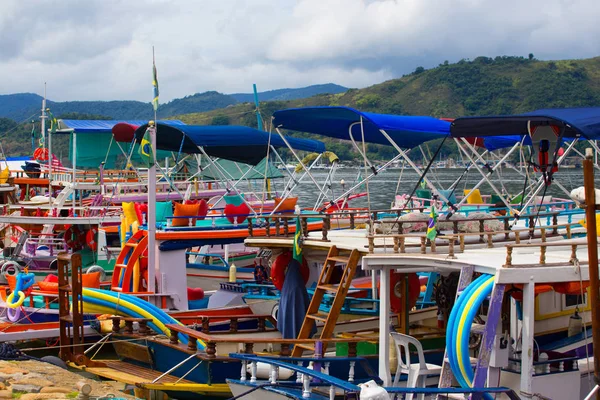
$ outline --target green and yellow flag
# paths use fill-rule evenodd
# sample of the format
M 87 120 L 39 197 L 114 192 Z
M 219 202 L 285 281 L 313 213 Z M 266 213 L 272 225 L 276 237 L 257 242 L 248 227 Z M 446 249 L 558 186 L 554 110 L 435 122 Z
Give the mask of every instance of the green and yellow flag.
M 294 237 L 293 252 L 293 258 L 301 264 L 302 262 L 302 229 L 300 219 L 300 217 L 297 217 L 296 224 L 296 228 Z
M 435 208 L 433 204 L 432 203 L 431 208 L 427 229 L 426 237 L 432 241 L 436 239 L 437 233 L 436 223 L 437 221 L 437 216 Z
M 154 164 L 154 156 L 152 146 L 151 147 L 150 129 L 155 129 L 150 127 L 146 131 L 141 141 L 139 148 L 139 154 L 145 166 L 149 168 Z
M 159 91 L 156 67 L 153 61 L 153 84 L 154 94 L 152 103 L 153 105 L 154 111 L 156 111 L 158 107 L 159 103 Z

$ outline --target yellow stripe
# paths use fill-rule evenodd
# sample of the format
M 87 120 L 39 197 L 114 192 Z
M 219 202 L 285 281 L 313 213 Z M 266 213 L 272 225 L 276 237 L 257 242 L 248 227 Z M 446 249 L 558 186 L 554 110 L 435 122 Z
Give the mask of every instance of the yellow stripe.
M 461 316 L 458 327 L 457 342 L 457 357 L 461 373 L 468 384 L 471 388 L 473 384 L 471 379 L 467 375 L 465 367 L 463 363 L 461 362 L 463 353 L 462 343 L 461 339 L 463 330 L 466 326 L 466 319 L 468 312 L 475 300 L 479 295 L 482 292 L 488 288 L 494 281 L 494 277 L 492 276 L 479 287 L 470 297 L 466 305 L 463 309 L 465 312 Z M 467 328 L 470 329 L 470 326 Z
M 83 295 L 88 297 L 95 298 L 106 301 L 112 304 L 116 304 L 117 302 L 127 308 L 137 313 L 143 317 L 151 319 L 156 326 L 166 335 L 169 336 L 171 331 L 161 322 L 157 319 L 150 313 L 134 304 L 129 302 L 123 298 L 117 299 L 114 297 L 101 293 L 89 290 L 84 288 L 82 292 Z M 206 343 L 198 338 L 198 342 L 204 347 L 206 347 Z M 180 321 L 176 321 L 178 325 L 184 326 Z M 113 313 L 119 311 L 117 310 L 112 310 Z M 189 339 L 193 340 L 192 338 Z

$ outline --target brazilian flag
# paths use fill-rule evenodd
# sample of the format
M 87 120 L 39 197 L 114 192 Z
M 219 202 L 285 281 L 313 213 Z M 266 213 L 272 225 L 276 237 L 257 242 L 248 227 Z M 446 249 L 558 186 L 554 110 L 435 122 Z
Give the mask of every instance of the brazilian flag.
M 302 229 L 299 216 L 298 218 L 297 216 L 296 224 L 296 228 L 294 237 L 293 252 L 293 258 L 301 264 L 302 262 Z
M 426 237 L 432 241 L 436 239 L 437 233 L 437 229 L 436 225 L 437 221 L 437 216 L 435 208 L 433 204 L 432 203 L 431 208 L 427 229 Z
M 159 89 L 158 85 L 157 72 L 155 64 L 153 62 L 153 99 L 152 104 L 155 112 L 158 108 L 159 104 Z
M 148 128 L 145 133 L 141 141 L 139 148 L 139 154 L 144 164 L 149 168 L 154 164 L 153 150 L 151 145 L 150 134 L 150 129 L 154 128 Z

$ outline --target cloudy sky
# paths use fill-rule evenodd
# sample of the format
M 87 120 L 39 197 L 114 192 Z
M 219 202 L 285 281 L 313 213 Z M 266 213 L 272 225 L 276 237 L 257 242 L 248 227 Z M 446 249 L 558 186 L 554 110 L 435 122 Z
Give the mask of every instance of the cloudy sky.
M 215 90 L 226 93 L 251 91 L 252 83 L 257 83 L 259 90 L 333 82 L 350 87 L 364 87 L 413 71 L 417 66 L 432 67 L 444 62 L 484 56 L 533 54 L 540 59 L 588 58 L 600 55 L 600 1 L 596 0 L 26 0 L 1 0 L 0 6 L 0 94 L 31 92 L 42 94 L 44 81 L 48 83 L 48 98 L 56 101 L 129 99 L 150 101 L 152 94 L 151 79 L 152 45 L 155 49 L 162 102 L 198 92 Z

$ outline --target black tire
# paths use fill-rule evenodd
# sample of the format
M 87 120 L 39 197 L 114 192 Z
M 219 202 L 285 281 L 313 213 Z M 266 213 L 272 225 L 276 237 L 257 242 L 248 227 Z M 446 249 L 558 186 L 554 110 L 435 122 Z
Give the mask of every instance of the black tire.
M 67 369 L 67 365 L 63 360 L 58 357 L 54 356 L 45 356 L 40 359 L 43 361 L 49 363 L 64 369 L 66 370 Z

